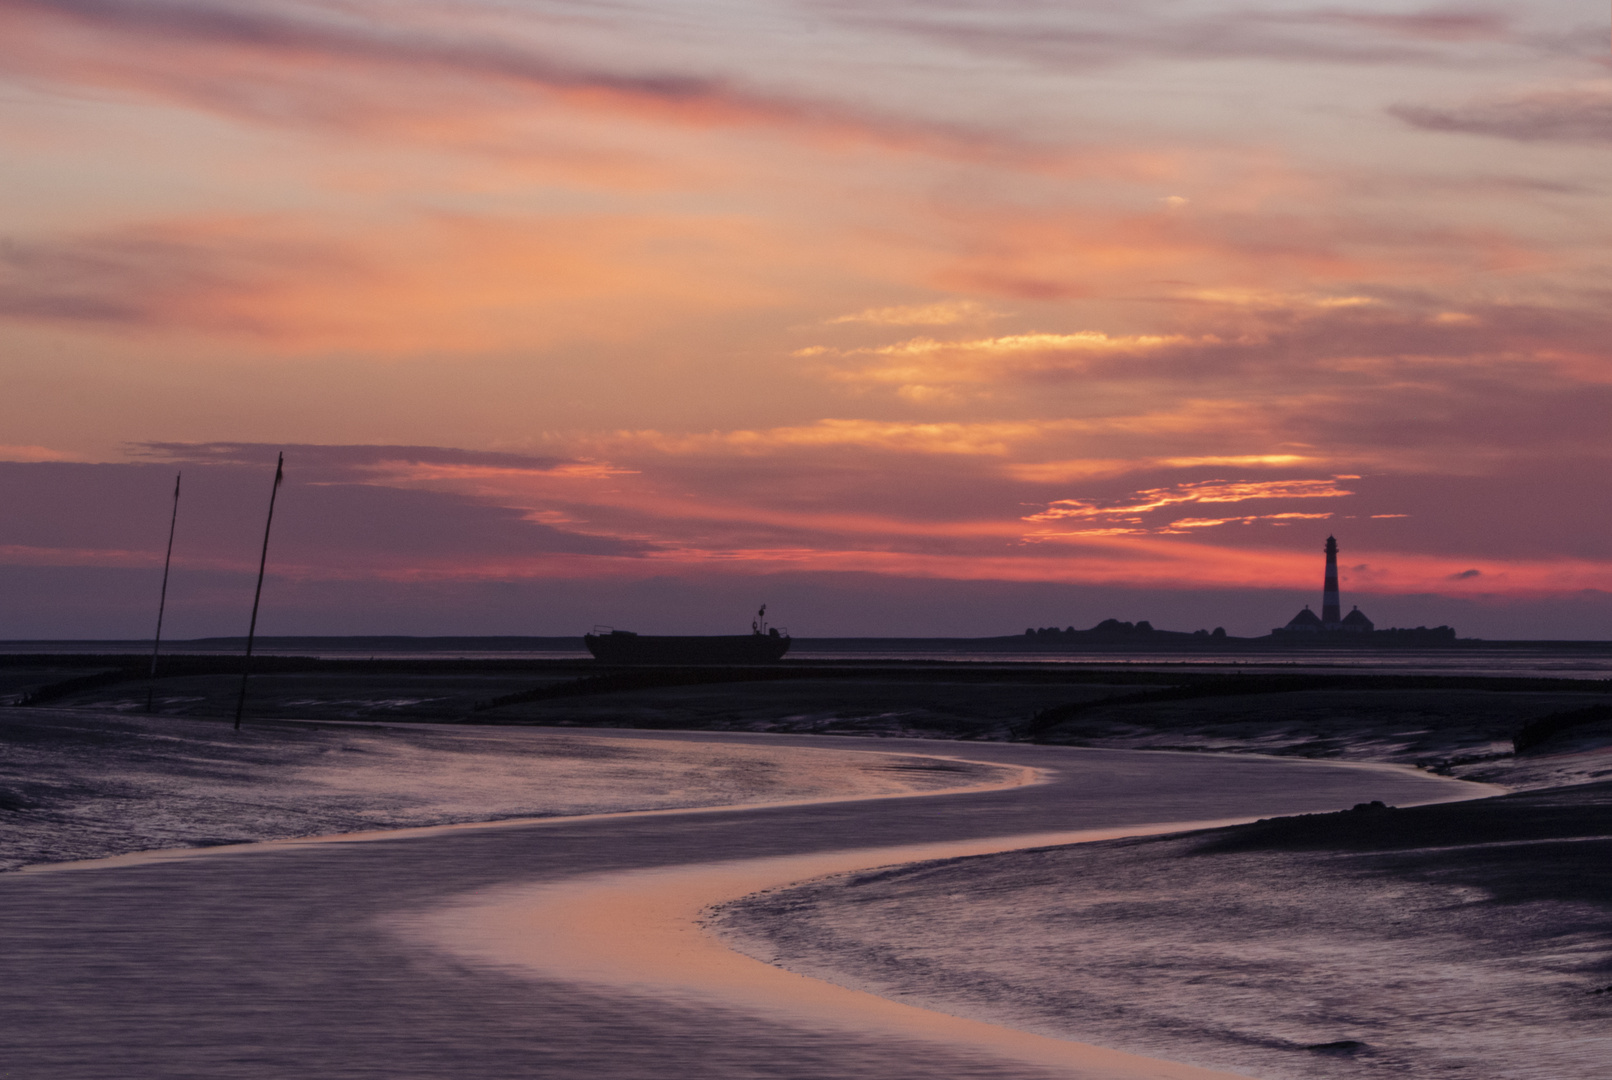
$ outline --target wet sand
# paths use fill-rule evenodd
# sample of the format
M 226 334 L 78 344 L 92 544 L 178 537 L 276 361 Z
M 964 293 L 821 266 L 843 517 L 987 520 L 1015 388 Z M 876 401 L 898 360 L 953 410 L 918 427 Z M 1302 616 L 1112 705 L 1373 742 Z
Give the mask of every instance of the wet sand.
M 443 830 L 343 844 L 269 845 L 185 860 L 0 877 L 0 924 L 7 927 L 7 948 L 0 955 L 0 1058 L 15 1075 L 59 1078 L 196 1077 L 679 1077 L 1037 1077 L 1081 1075 L 944 1034 L 836 1026 L 815 1015 L 766 1009 L 742 997 L 718 1001 L 663 986 L 613 984 L 593 972 L 516 971 L 505 957 L 466 959 L 398 933 L 399 920 L 454 908 L 483 890 L 556 886 L 590 877 L 943 842 L 999 842 L 1004 837 L 1329 809 L 1373 798 L 1402 803 L 1467 796 L 1471 787 L 1403 770 L 1219 756 L 952 744 L 947 755 L 1006 767 L 1045 769 L 1052 782 L 965 794 L 548 821 L 500 828 Z M 935 745 L 895 740 L 844 740 L 846 752 L 921 752 Z M 762 737 L 770 747 L 815 746 L 813 740 Z M 749 748 L 759 740 L 730 736 L 722 741 Z

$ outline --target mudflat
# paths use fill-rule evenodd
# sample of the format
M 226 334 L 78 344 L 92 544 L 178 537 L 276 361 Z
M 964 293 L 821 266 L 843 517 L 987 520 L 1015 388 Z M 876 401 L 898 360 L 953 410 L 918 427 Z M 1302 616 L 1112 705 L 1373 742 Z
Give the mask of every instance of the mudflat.
M 1595 680 L 1361 673 L 1252 674 L 1069 665 L 890 663 L 776 669 L 606 671 L 574 664 L 271 671 L 255 681 L 247 731 L 223 724 L 239 681 L 226 672 L 157 680 L 156 716 L 142 716 L 146 688 L 107 669 L 91 684 L 66 685 L 84 668 L 8 669 L 7 685 L 27 693 L 57 687 L 50 708 L 0 709 L 0 807 L 23 862 L 140 848 L 550 814 L 916 794 L 898 814 L 882 801 L 775 810 L 717 810 L 713 819 L 637 832 L 556 819 L 540 844 L 473 834 L 391 839 L 335 870 L 330 853 L 259 852 L 237 868 L 98 869 L 80 885 L 28 895 L 0 888 L 24 947 L 15 974 L 38 981 L 32 999 L 12 996 L 18 1017 L 57 1016 L 18 1059 L 49 1063 L 54 1075 L 114 1076 L 92 1065 L 75 1007 L 135 1040 L 151 1070 L 173 1053 L 199 1075 L 273 1076 L 275 1067 L 370 1076 L 356 1063 L 370 1052 L 399 1072 L 375 1075 L 459 1076 L 456 1056 L 511 1075 L 648 1075 L 656 1053 L 682 1053 L 714 1075 L 1047 1075 L 1025 1063 L 934 1045 L 909 1057 L 873 1050 L 891 1034 L 819 1032 L 676 993 L 638 1002 L 631 1021 L 621 988 L 472 963 L 473 972 L 373 931 L 396 913 L 440 908 L 485 887 L 575 880 L 582 874 L 1206 818 L 1301 815 L 1178 837 L 1131 839 L 865 871 L 724 903 L 713 925 L 757 959 L 904 1002 L 986 1023 L 1258 1076 L 1598 1077 L 1612 1000 L 1607 784 L 1612 776 L 1611 686 Z M 369 1034 L 342 1035 L 280 1001 L 274 1022 L 311 1023 L 341 1047 L 238 1051 L 262 1038 L 234 973 L 170 971 L 152 948 L 195 957 L 197 948 L 255 966 L 284 943 L 311 971 L 335 965 L 337 992 L 379 996 L 410 1017 L 431 997 L 421 986 L 479 1003 L 484 1052 L 432 1021 L 414 1032 L 381 1025 L 431 1066 L 379 1051 Z M 87 974 L 97 955 L 142 980 L 149 964 L 208 1019 L 195 1048 L 158 1007 Z M 921 792 L 991 783 L 1016 768 L 1063 771 L 1065 784 L 932 799 Z M 1512 790 L 1478 801 L 1409 808 L 1464 787 L 1445 777 L 1480 780 Z M 285 940 L 258 935 L 203 893 L 216 889 Z M 621 1062 L 580 1048 L 587 1035 L 636 1042 Z M 502 1000 L 565 1017 L 537 1036 Z M 407 971 L 425 996 L 417 1006 L 380 987 Z M 165 1033 L 150 1039 L 128 1031 L 117 1010 L 131 1008 Z M 130 927 L 106 921 L 133 896 Z M 47 970 L 52 950 L 74 958 L 61 972 Z M 341 874 L 342 900 L 320 874 Z
M 238 732 L 226 721 L 40 708 L 0 710 L 0 869 L 145 851 L 493 820 L 900 795 L 1015 781 L 1018 771 L 931 755 L 850 753 L 829 745 L 790 747 L 531 728 L 318 723 L 255 720 Z
M 961 793 L 794 805 L 549 819 L 545 822 L 376 837 L 365 843 L 245 846 L 182 860 L 0 875 L 0 919 L 8 930 L 0 957 L 0 1056 L 17 1075 L 84 1080 L 137 1077 L 273 1078 L 289 1076 L 339 1077 L 750 1078 L 1028 1078 L 1123 1075 L 1110 1070 L 1059 1070 L 946 1038 L 893 1033 L 876 1022 L 833 1024 L 760 1010 L 744 999 L 715 1002 L 675 990 L 612 985 L 588 978 L 523 973 L 436 950 L 394 930 L 399 918 L 453 906 L 483 889 L 561 884 L 590 876 L 842 851 L 1325 809 L 1363 798 L 1414 802 L 1466 794 L 1458 782 L 1399 769 L 1220 755 L 1170 754 L 996 744 L 940 744 L 949 756 L 1011 769 L 1041 768 L 1051 782 Z M 935 742 L 846 739 L 846 753 L 922 753 Z M 816 747 L 808 737 L 724 735 L 722 741 Z
M 1120 840 L 944 861 L 839 876 L 757 895 L 719 908 L 712 921 L 732 946 L 783 968 L 927 1008 L 1035 1032 L 1262 1077 L 1434 1076 L 1555 1080 L 1601 1077 L 1612 1057 L 1612 783 L 1604 782 L 1401 810 L 1378 805 L 1158 838 Z

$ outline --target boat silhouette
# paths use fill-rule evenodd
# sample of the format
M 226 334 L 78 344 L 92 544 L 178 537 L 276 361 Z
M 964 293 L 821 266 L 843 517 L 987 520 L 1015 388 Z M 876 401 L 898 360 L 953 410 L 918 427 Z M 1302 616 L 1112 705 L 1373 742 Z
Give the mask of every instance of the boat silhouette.
M 597 627 L 583 639 L 590 653 L 601 662 L 619 664 L 747 664 L 776 662 L 788 651 L 791 641 L 788 633 L 765 625 L 766 605 L 762 605 L 748 635 L 670 636 L 642 635 L 631 631 Z

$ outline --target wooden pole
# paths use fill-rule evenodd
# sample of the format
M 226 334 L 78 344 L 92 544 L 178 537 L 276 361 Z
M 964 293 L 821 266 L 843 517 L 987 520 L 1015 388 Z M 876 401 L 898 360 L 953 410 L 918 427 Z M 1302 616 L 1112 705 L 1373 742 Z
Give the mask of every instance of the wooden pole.
M 173 499 L 173 504 L 159 604 L 159 612 L 156 627 L 148 683 L 148 698 L 146 708 L 147 713 L 153 712 L 154 690 L 162 627 L 165 609 L 166 588 L 168 583 L 180 493 L 180 484 L 182 473 L 177 473 Z
M 250 624 L 234 726 L 235 730 L 240 730 L 244 709 L 257 619 L 266 564 L 266 558 L 276 495 L 283 478 L 283 452 L 278 455 L 276 472 L 272 488 L 260 562 L 260 566 Z

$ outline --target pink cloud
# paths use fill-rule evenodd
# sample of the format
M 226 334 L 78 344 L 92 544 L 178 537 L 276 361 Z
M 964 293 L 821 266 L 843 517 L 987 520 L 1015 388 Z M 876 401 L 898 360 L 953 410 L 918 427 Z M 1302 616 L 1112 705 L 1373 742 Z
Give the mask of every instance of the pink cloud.
M 1476 100 L 1453 106 L 1401 104 L 1390 109 L 1391 114 L 1413 126 L 1432 131 L 1482 135 L 1528 143 L 1549 141 L 1596 144 L 1612 143 L 1612 82 L 1601 81 L 1585 85 L 1542 89 Z
M 566 22 L 489 8 L 446 22 L 428 7 L 367 3 L 153 0 L 0 0 L 0 55 L 6 68 L 34 79 L 136 93 L 258 123 L 383 133 L 428 141 L 453 141 L 479 125 L 503 126 L 513 112 L 510 93 L 523 95 L 525 109 L 545 105 L 691 129 L 735 127 L 789 131 L 818 142 L 874 145 L 974 160 L 982 157 L 1039 158 L 1040 150 L 997 131 L 905 117 L 845 101 L 762 88 L 738 78 L 627 62 L 587 62 L 563 47 L 544 46 Z
M 1448 46 L 1474 42 L 1522 43 L 1507 18 L 1487 8 L 1462 5 L 1402 13 L 1343 6 L 1296 10 L 1244 5 L 1214 10 L 1158 8 L 1154 6 L 1021 4 L 1002 11 L 997 19 L 981 20 L 976 6 L 903 3 L 868 6 L 843 3 L 818 4 L 846 22 L 942 43 L 955 49 L 1051 66 L 1094 68 L 1167 60 L 1194 62 L 1239 61 L 1383 66 L 1452 63 L 1459 59 Z
M 1052 521 L 1071 518 L 1084 519 L 1142 514 L 1183 504 L 1216 504 L 1235 503 L 1253 500 L 1334 498 L 1356 494 L 1335 483 L 1342 477 L 1327 480 L 1246 481 L 1242 482 L 1208 481 L 1183 483 L 1168 489 L 1153 489 L 1136 492 L 1129 500 L 1105 504 L 1079 499 L 1056 500 L 1041 512 L 1023 518 L 1028 521 Z
M 32 445 L 0 445 L 0 462 L 40 462 L 81 460 L 79 455 L 42 446 Z
M 245 338 L 282 351 L 342 350 L 394 354 L 427 350 L 472 351 L 517 345 L 540 346 L 569 337 L 608 339 L 637 334 L 690 310 L 744 307 L 777 302 L 777 290 L 744 269 L 752 252 L 770 239 L 742 220 L 616 215 L 502 218 L 434 213 L 377 226 L 288 215 L 176 219 L 83 234 L 12 240 L 0 250 L 0 318 L 121 334 L 131 332 Z M 634 293 L 636 321 L 626 325 L 610 316 Z
M 1423 502 L 1424 516 L 1437 523 L 1445 510 L 1410 490 L 1450 492 L 1450 479 L 1309 479 L 1187 480 L 1137 489 L 1110 478 L 1114 494 L 1059 501 L 1068 514 L 1026 534 L 1021 501 L 1032 489 L 961 458 L 942 485 L 928 485 L 918 457 L 874 450 L 873 468 L 846 475 L 824 470 L 821 447 L 775 446 L 765 477 L 735 485 L 720 449 L 698 460 L 628 441 L 617 460 L 414 446 L 287 446 L 288 480 L 278 511 L 272 563 L 280 578 L 304 582 L 458 583 L 683 580 L 792 574 L 865 574 L 892 579 L 1221 590 L 1310 589 L 1317 574 L 1320 527 L 1332 514 L 1304 503 L 1347 496 L 1369 508 L 1375 500 Z M 0 566 L 152 569 L 159 563 L 173 468 L 187 476 L 175 565 L 185 574 L 250 573 L 274 451 L 254 444 L 160 444 L 144 450 L 165 464 L 0 464 L 0 494 L 15 511 L 0 528 Z M 1400 521 L 1367 517 L 1327 525 L 1342 534 L 1356 592 L 1501 597 L 1573 596 L 1585 589 L 1612 589 L 1612 554 L 1591 545 L 1579 553 L 1526 551 L 1504 530 L 1492 527 L 1447 544 L 1406 544 Z M 1256 513 L 1183 517 L 1180 506 L 1237 506 L 1261 503 Z M 1466 524 L 1452 520 L 1447 536 L 1461 536 Z

